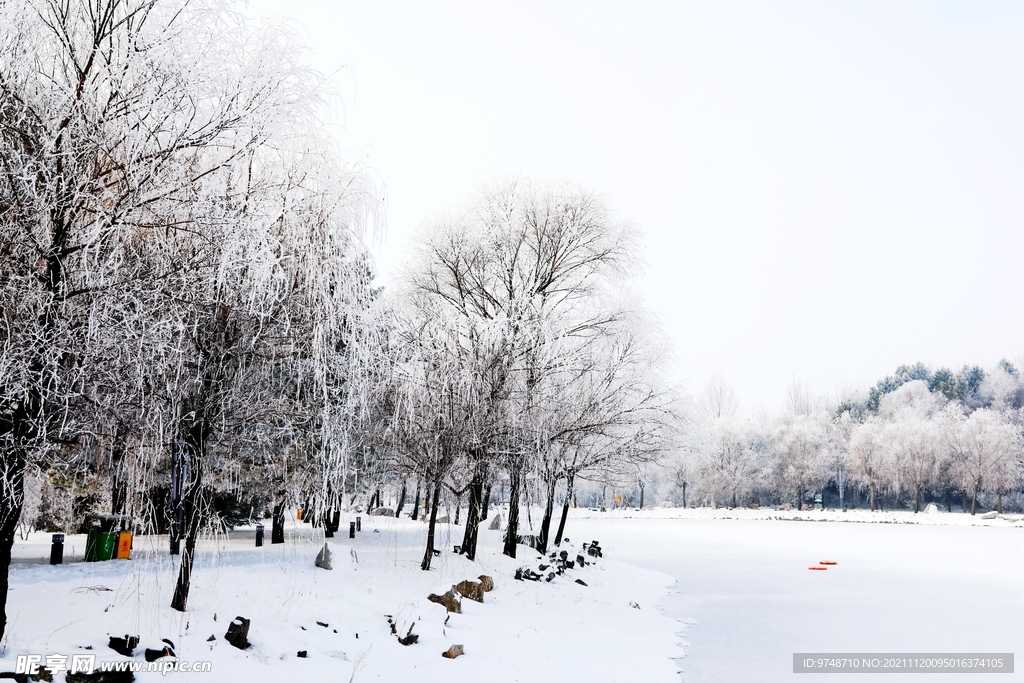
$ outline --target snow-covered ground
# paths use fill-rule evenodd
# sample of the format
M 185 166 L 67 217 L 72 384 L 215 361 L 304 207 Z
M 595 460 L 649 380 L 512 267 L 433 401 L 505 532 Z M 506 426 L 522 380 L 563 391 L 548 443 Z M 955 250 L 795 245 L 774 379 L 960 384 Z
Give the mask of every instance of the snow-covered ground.
M 791 674 L 793 652 L 1012 652 L 1024 639 L 1024 525 L 1011 519 L 984 520 L 958 514 L 657 509 L 601 511 L 573 510 L 566 532 L 576 550 L 584 541 L 599 540 L 606 556 L 589 567 L 571 570 L 551 583 L 514 581 L 517 566 L 538 566 L 537 554 L 523 547 L 517 561 L 500 555 L 500 532 L 482 530 L 482 550 L 475 564 L 450 552 L 461 541 L 462 527 L 439 524 L 441 553 L 430 572 L 419 571 L 426 525 L 405 519 L 363 517 L 363 530 L 353 542 L 343 533 L 330 541 L 334 570 L 314 569 L 313 559 L 322 542 L 309 527 L 292 523 L 286 545 L 255 548 L 251 529 L 205 543 L 196 568 L 188 613 L 168 609 L 176 572 L 163 536 L 138 539 L 134 560 L 80 563 L 85 537 L 68 537 L 65 566 L 48 567 L 49 534 L 16 543 L 9 601 L 10 624 L 0 671 L 13 670 L 18 654 L 96 653 L 99 659 L 123 659 L 105 646 L 110 635 L 141 635 L 136 661 L 162 638 L 173 640 L 183 661 L 212 661 L 212 674 L 172 672 L 166 680 L 482 681 L 678 682 L 683 682 L 815 680 L 820 676 Z M 425 600 L 426 595 L 482 574 L 493 576 L 496 586 L 481 605 L 463 599 L 463 614 L 447 617 L 443 608 Z M 237 650 L 223 640 L 227 625 L 236 614 L 252 619 L 249 651 Z M 405 647 L 392 635 L 385 615 L 417 620 L 418 643 Z M 466 655 L 451 661 L 439 655 L 452 644 L 464 644 Z M 890 522 L 885 524 L 805 523 L 802 519 Z M 974 679 L 961 675 L 929 675 L 938 682 Z M 808 571 L 822 559 L 838 562 L 825 571 Z M 907 678 L 871 674 L 872 683 Z M 157 673 L 142 673 L 138 680 L 166 678 Z M 1024 680 L 1020 672 L 992 680 Z
M 673 583 L 670 577 L 605 557 L 581 569 L 572 569 L 550 583 L 513 580 L 517 566 L 538 567 L 538 555 L 522 545 L 517 560 L 500 555 L 500 532 L 481 529 L 482 549 L 475 564 L 452 554 L 452 546 L 461 542 L 463 527 L 440 524 L 438 545 L 443 550 L 429 573 L 419 570 L 426 527 L 420 522 L 363 516 L 363 530 L 353 542 L 343 533 L 328 542 L 335 567 L 330 571 L 314 568 L 314 559 L 323 541 L 307 526 L 293 525 L 286 545 L 254 547 L 254 531 L 242 531 L 204 543 L 194 574 L 188 612 L 181 614 L 168 608 L 176 574 L 163 537 L 139 538 L 133 560 L 83 563 L 84 536 L 67 537 L 64 566 L 48 566 L 50 535 L 37 533 L 27 542 L 16 542 L 8 606 L 10 621 L 0 671 L 14 671 L 18 654 L 96 654 L 98 660 L 124 660 L 107 646 L 109 636 L 141 635 L 136 661 L 146 647 L 160 649 L 162 637 L 173 641 L 182 661 L 212 661 L 212 673 L 137 673 L 138 680 L 281 681 L 295 680 L 456 682 L 461 681 L 677 681 L 678 626 L 655 608 Z M 489 574 L 496 585 L 483 604 L 462 600 L 463 613 L 447 616 L 444 608 L 425 599 L 430 592 L 443 593 L 455 582 Z M 251 619 L 250 650 L 237 650 L 223 639 L 229 623 L 237 615 Z M 386 614 L 405 624 L 414 619 L 418 643 L 403 647 L 391 633 Z M 465 655 L 451 661 L 440 656 L 452 644 L 464 645 Z

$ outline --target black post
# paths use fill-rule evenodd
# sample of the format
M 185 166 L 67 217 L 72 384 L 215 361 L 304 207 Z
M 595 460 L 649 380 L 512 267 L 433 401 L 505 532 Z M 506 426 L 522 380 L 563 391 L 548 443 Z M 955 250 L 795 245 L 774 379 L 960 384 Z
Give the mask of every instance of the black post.
M 356 526 L 356 522 L 352 521 L 354 522 L 350 522 L 349 531 L 349 538 L 351 539 L 355 538 Z
M 65 537 L 63 533 L 52 534 L 52 542 L 50 560 L 50 565 L 62 564 L 63 552 L 63 546 Z
M 356 518 L 355 525 L 355 530 L 357 531 L 361 531 L 361 516 L 357 516 Z
M 333 513 L 331 524 L 332 532 L 337 533 L 339 529 L 340 525 L 340 511 L 336 509 Z
M 264 533 L 265 527 L 261 524 L 257 524 L 256 528 L 255 547 L 262 547 L 264 542 Z

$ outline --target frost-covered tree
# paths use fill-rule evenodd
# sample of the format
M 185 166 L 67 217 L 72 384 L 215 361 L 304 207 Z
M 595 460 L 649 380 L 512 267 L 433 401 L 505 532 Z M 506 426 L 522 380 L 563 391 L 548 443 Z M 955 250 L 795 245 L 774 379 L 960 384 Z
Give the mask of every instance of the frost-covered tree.
M 283 354 L 309 371 L 304 377 L 324 410 L 330 352 L 345 315 L 356 237 L 374 203 L 367 177 L 340 165 L 318 118 L 324 102 L 323 79 L 302 64 L 302 44 L 286 28 L 255 28 L 219 2 L 101 0 L 95 3 L 52 3 L 41 0 L 8 0 L 0 15 L 0 146 L 5 165 L 0 200 L 4 243 L 0 249 L 3 307 L 11 321 L 5 328 L 0 432 L 6 475 L 2 506 L 7 519 L 20 507 L 22 474 L 27 461 L 75 451 L 85 420 L 113 425 L 103 431 L 116 444 L 144 444 L 134 452 L 150 457 L 171 450 L 180 467 L 186 544 L 174 606 L 184 608 L 195 538 L 201 522 L 207 456 L 219 425 L 256 432 L 254 426 L 279 419 L 257 414 L 249 401 L 286 384 Z M 7 535 L 0 529 L 0 569 L 6 578 Z
M 953 469 L 971 494 L 971 515 L 975 514 L 979 492 L 985 487 L 994 484 L 993 476 L 1005 485 L 1015 480 L 1013 473 L 1021 455 L 1021 436 L 1018 428 L 999 412 L 987 409 L 979 409 L 966 416 L 954 407 L 943 412 L 943 435 L 953 461 Z

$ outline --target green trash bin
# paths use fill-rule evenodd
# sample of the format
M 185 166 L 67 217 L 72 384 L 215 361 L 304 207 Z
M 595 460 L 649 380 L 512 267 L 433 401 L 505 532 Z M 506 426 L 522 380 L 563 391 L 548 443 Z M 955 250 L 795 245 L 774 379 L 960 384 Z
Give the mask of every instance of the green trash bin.
M 86 545 L 84 558 L 87 562 L 112 560 L 118 545 L 119 529 L 125 516 L 115 515 L 95 515 L 90 517 L 88 521 L 89 529 L 87 533 Z

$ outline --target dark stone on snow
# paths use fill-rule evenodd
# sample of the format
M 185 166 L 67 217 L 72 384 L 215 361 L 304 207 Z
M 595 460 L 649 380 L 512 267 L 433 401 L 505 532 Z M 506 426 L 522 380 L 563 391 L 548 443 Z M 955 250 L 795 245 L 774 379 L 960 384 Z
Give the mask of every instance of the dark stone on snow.
M 540 564 L 538 568 L 541 571 L 547 570 L 550 565 L 546 564 Z
M 547 581 L 545 582 L 551 582 L 555 577 L 556 576 L 555 572 L 550 572 L 545 580 Z
M 581 579 L 577 579 L 576 578 L 575 583 L 579 584 L 583 586 L 587 586 L 589 584 L 587 584 Z
M 147 662 L 152 662 L 163 657 L 170 656 L 175 656 L 174 652 L 169 647 L 165 647 L 159 650 L 146 648 L 144 655 Z
M 207 639 L 207 642 L 212 642 L 216 640 L 216 639 L 215 635 L 214 635 L 210 634 L 212 635 Z
M 140 640 L 138 636 L 131 636 L 125 635 L 125 638 L 110 637 L 108 644 L 110 648 L 127 657 L 132 657 L 135 648 L 138 644 Z
M 307 658 L 307 654 L 308 654 L 306 650 L 302 650 L 297 652 L 297 657 L 302 658 Z
M 581 567 L 585 566 L 586 562 L 583 556 L 581 555 L 577 555 L 576 561 L 576 565 L 577 564 Z
M 323 547 L 319 552 L 315 560 L 315 565 L 316 567 L 328 570 L 332 570 L 331 559 L 331 552 L 326 542 Z
M 566 550 L 562 550 L 559 554 L 560 559 L 564 561 L 566 561 L 568 557 L 568 553 Z
M 321 621 L 316 621 L 317 625 L 327 628 L 329 625 L 328 623 L 320 622 Z
M 240 616 L 237 616 L 229 625 L 225 638 L 228 642 L 237 648 L 242 649 L 247 649 L 250 645 L 247 639 L 250 625 L 250 620 Z

